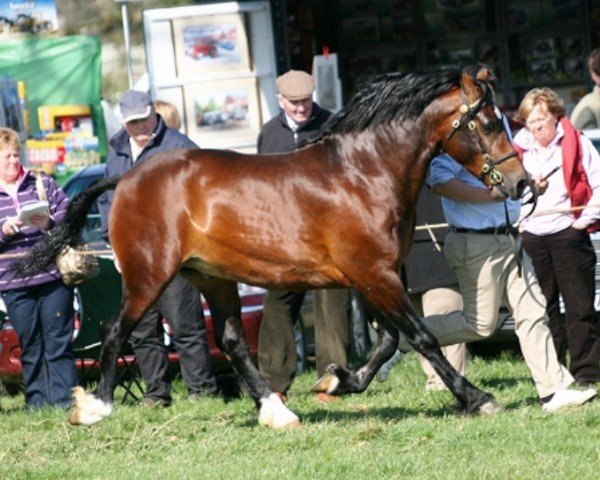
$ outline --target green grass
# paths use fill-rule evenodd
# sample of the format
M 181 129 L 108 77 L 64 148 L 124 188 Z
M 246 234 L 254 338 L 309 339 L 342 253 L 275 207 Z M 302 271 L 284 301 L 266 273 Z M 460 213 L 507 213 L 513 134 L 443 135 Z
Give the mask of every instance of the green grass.
M 423 374 L 414 355 L 408 355 L 393 371 L 385 384 L 374 382 L 365 393 L 324 405 L 316 403 L 309 389 L 316 377 L 313 371 L 299 377 L 290 391 L 289 406 L 303 419 L 303 428 L 281 432 L 258 427 L 254 403 L 246 396 L 226 404 L 218 399 L 187 400 L 180 381 L 175 384 L 175 403 L 170 409 L 152 409 L 119 404 L 110 418 L 93 427 L 75 427 L 68 425 L 65 411 L 23 412 L 21 397 L 0 399 L 3 411 L 0 415 L 0 479 L 261 479 L 265 478 L 316 479 L 516 479 L 521 480 L 597 478 L 600 466 L 600 400 L 568 412 L 550 415 L 541 411 L 528 371 L 522 360 L 508 356 L 493 360 L 472 359 L 467 375 L 474 383 L 491 392 L 506 409 L 494 417 L 460 416 L 449 411 L 454 398 L 447 392 L 425 392 Z

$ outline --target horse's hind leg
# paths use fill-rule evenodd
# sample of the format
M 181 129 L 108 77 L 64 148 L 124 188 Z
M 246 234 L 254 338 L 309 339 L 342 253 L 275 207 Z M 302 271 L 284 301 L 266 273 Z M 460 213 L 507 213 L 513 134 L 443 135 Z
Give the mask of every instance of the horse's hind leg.
M 208 303 L 211 313 L 217 344 L 228 355 L 234 369 L 243 380 L 250 394 L 255 401 L 259 410 L 259 424 L 277 429 L 292 428 L 300 426 L 300 419 L 282 403 L 280 398 L 273 392 L 252 361 L 241 323 L 241 306 L 236 283 L 217 279 L 201 285 L 200 288 Z
M 435 370 L 466 411 L 488 414 L 496 412 L 499 408 L 491 395 L 480 390 L 474 386 L 456 371 L 443 355 L 436 339 L 425 326 L 411 305 L 397 276 L 388 275 L 385 281 L 380 281 L 378 290 L 365 289 L 362 294 L 380 311 L 383 318 L 379 323 L 387 330 L 381 334 L 381 341 L 368 362 L 356 372 L 351 372 L 336 365 L 331 365 L 328 369 L 329 374 L 335 378 L 333 382 L 326 378 L 322 379 L 324 385 L 337 385 L 333 388 L 327 387 L 329 392 L 339 394 L 360 392 L 365 390 L 383 363 L 394 354 L 394 350 L 390 351 L 390 345 L 397 346 L 397 333 L 394 341 L 393 329 L 398 329 L 415 349 L 429 360 Z M 316 389 L 321 388 L 321 381 L 316 384 Z
M 147 283 L 144 288 L 139 288 L 142 282 L 138 281 L 136 285 L 137 292 L 133 292 L 125 287 L 122 307 L 118 315 L 109 320 L 103 329 L 102 349 L 100 353 L 101 373 L 99 384 L 93 393 L 86 393 L 82 387 L 74 387 L 73 392 L 73 403 L 70 415 L 70 423 L 74 425 L 92 425 L 108 417 L 112 413 L 114 402 L 114 391 L 118 356 L 123 344 L 143 315 L 157 298 L 161 290 L 156 283 L 153 288 Z M 134 303 L 131 298 L 137 299 Z
M 331 394 L 360 393 L 366 389 L 381 366 L 394 355 L 398 347 L 399 330 L 382 317 L 377 318 L 378 343 L 366 363 L 357 372 L 352 372 L 342 367 L 335 365 L 330 365 L 326 374 L 318 380 L 311 390 L 315 392 L 325 392 Z
M 117 359 L 122 344 L 127 337 L 121 333 L 121 327 L 124 310 L 122 309 L 118 316 L 111 318 L 105 327 L 100 355 L 101 377 L 96 390 L 92 393 L 86 393 L 83 388 L 78 386 L 73 389 L 73 403 L 70 414 L 70 423 L 74 425 L 92 425 L 108 417 L 112 413 L 114 402 L 114 387 L 116 375 Z

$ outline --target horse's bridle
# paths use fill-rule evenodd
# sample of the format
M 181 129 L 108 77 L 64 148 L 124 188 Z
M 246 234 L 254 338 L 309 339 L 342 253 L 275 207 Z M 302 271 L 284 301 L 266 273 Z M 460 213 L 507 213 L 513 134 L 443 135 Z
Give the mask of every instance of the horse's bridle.
M 490 184 L 494 186 L 500 186 L 503 180 L 502 174 L 496 167 L 502 163 L 514 157 L 518 157 L 517 151 L 514 151 L 497 159 L 493 160 L 487 152 L 479 135 L 475 133 L 476 127 L 475 122 L 476 116 L 482 108 L 490 103 L 491 93 L 488 91 L 486 95 L 470 105 L 463 101 L 459 108 L 460 117 L 452 121 L 453 130 L 449 134 L 442 147 L 442 151 L 455 133 L 461 128 L 466 126 L 473 135 L 481 150 L 484 162 L 478 177 L 483 181 L 486 176 L 489 176 Z

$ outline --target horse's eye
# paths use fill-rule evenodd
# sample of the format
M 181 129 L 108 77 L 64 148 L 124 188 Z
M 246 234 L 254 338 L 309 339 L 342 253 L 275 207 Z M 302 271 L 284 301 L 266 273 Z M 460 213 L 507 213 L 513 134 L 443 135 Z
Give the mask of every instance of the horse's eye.
M 483 130 L 486 134 L 497 133 L 495 132 L 500 132 L 502 131 L 504 127 L 502 122 L 499 118 L 498 120 L 488 121 L 486 121 L 482 122 L 482 126 Z

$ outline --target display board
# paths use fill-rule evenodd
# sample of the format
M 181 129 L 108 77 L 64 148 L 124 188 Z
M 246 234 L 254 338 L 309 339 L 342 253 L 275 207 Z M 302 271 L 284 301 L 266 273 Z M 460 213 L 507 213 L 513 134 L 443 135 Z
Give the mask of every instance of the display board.
M 99 39 L 93 36 L 75 35 L 77 36 L 39 38 L 33 37 L 18 39 L 7 39 L 0 42 L 0 76 L 24 82 L 27 93 L 27 107 L 30 113 L 30 136 L 40 130 L 37 115 L 38 107 L 45 105 L 81 104 L 90 106 L 94 125 L 94 130 L 99 138 L 101 154 L 105 154 L 106 139 L 103 115 L 100 103 L 101 99 L 101 49 Z
M 249 153 L 255 152 L 257 138 L 261 125 L 278 113 L 275 81 L 276 69 L 269 1 L 218 3 L 170 8 L 144 10 L 143 18 L 151 97 L 173 103 L 182 117 L 182 131 L 203 148 L 227 148 Z

